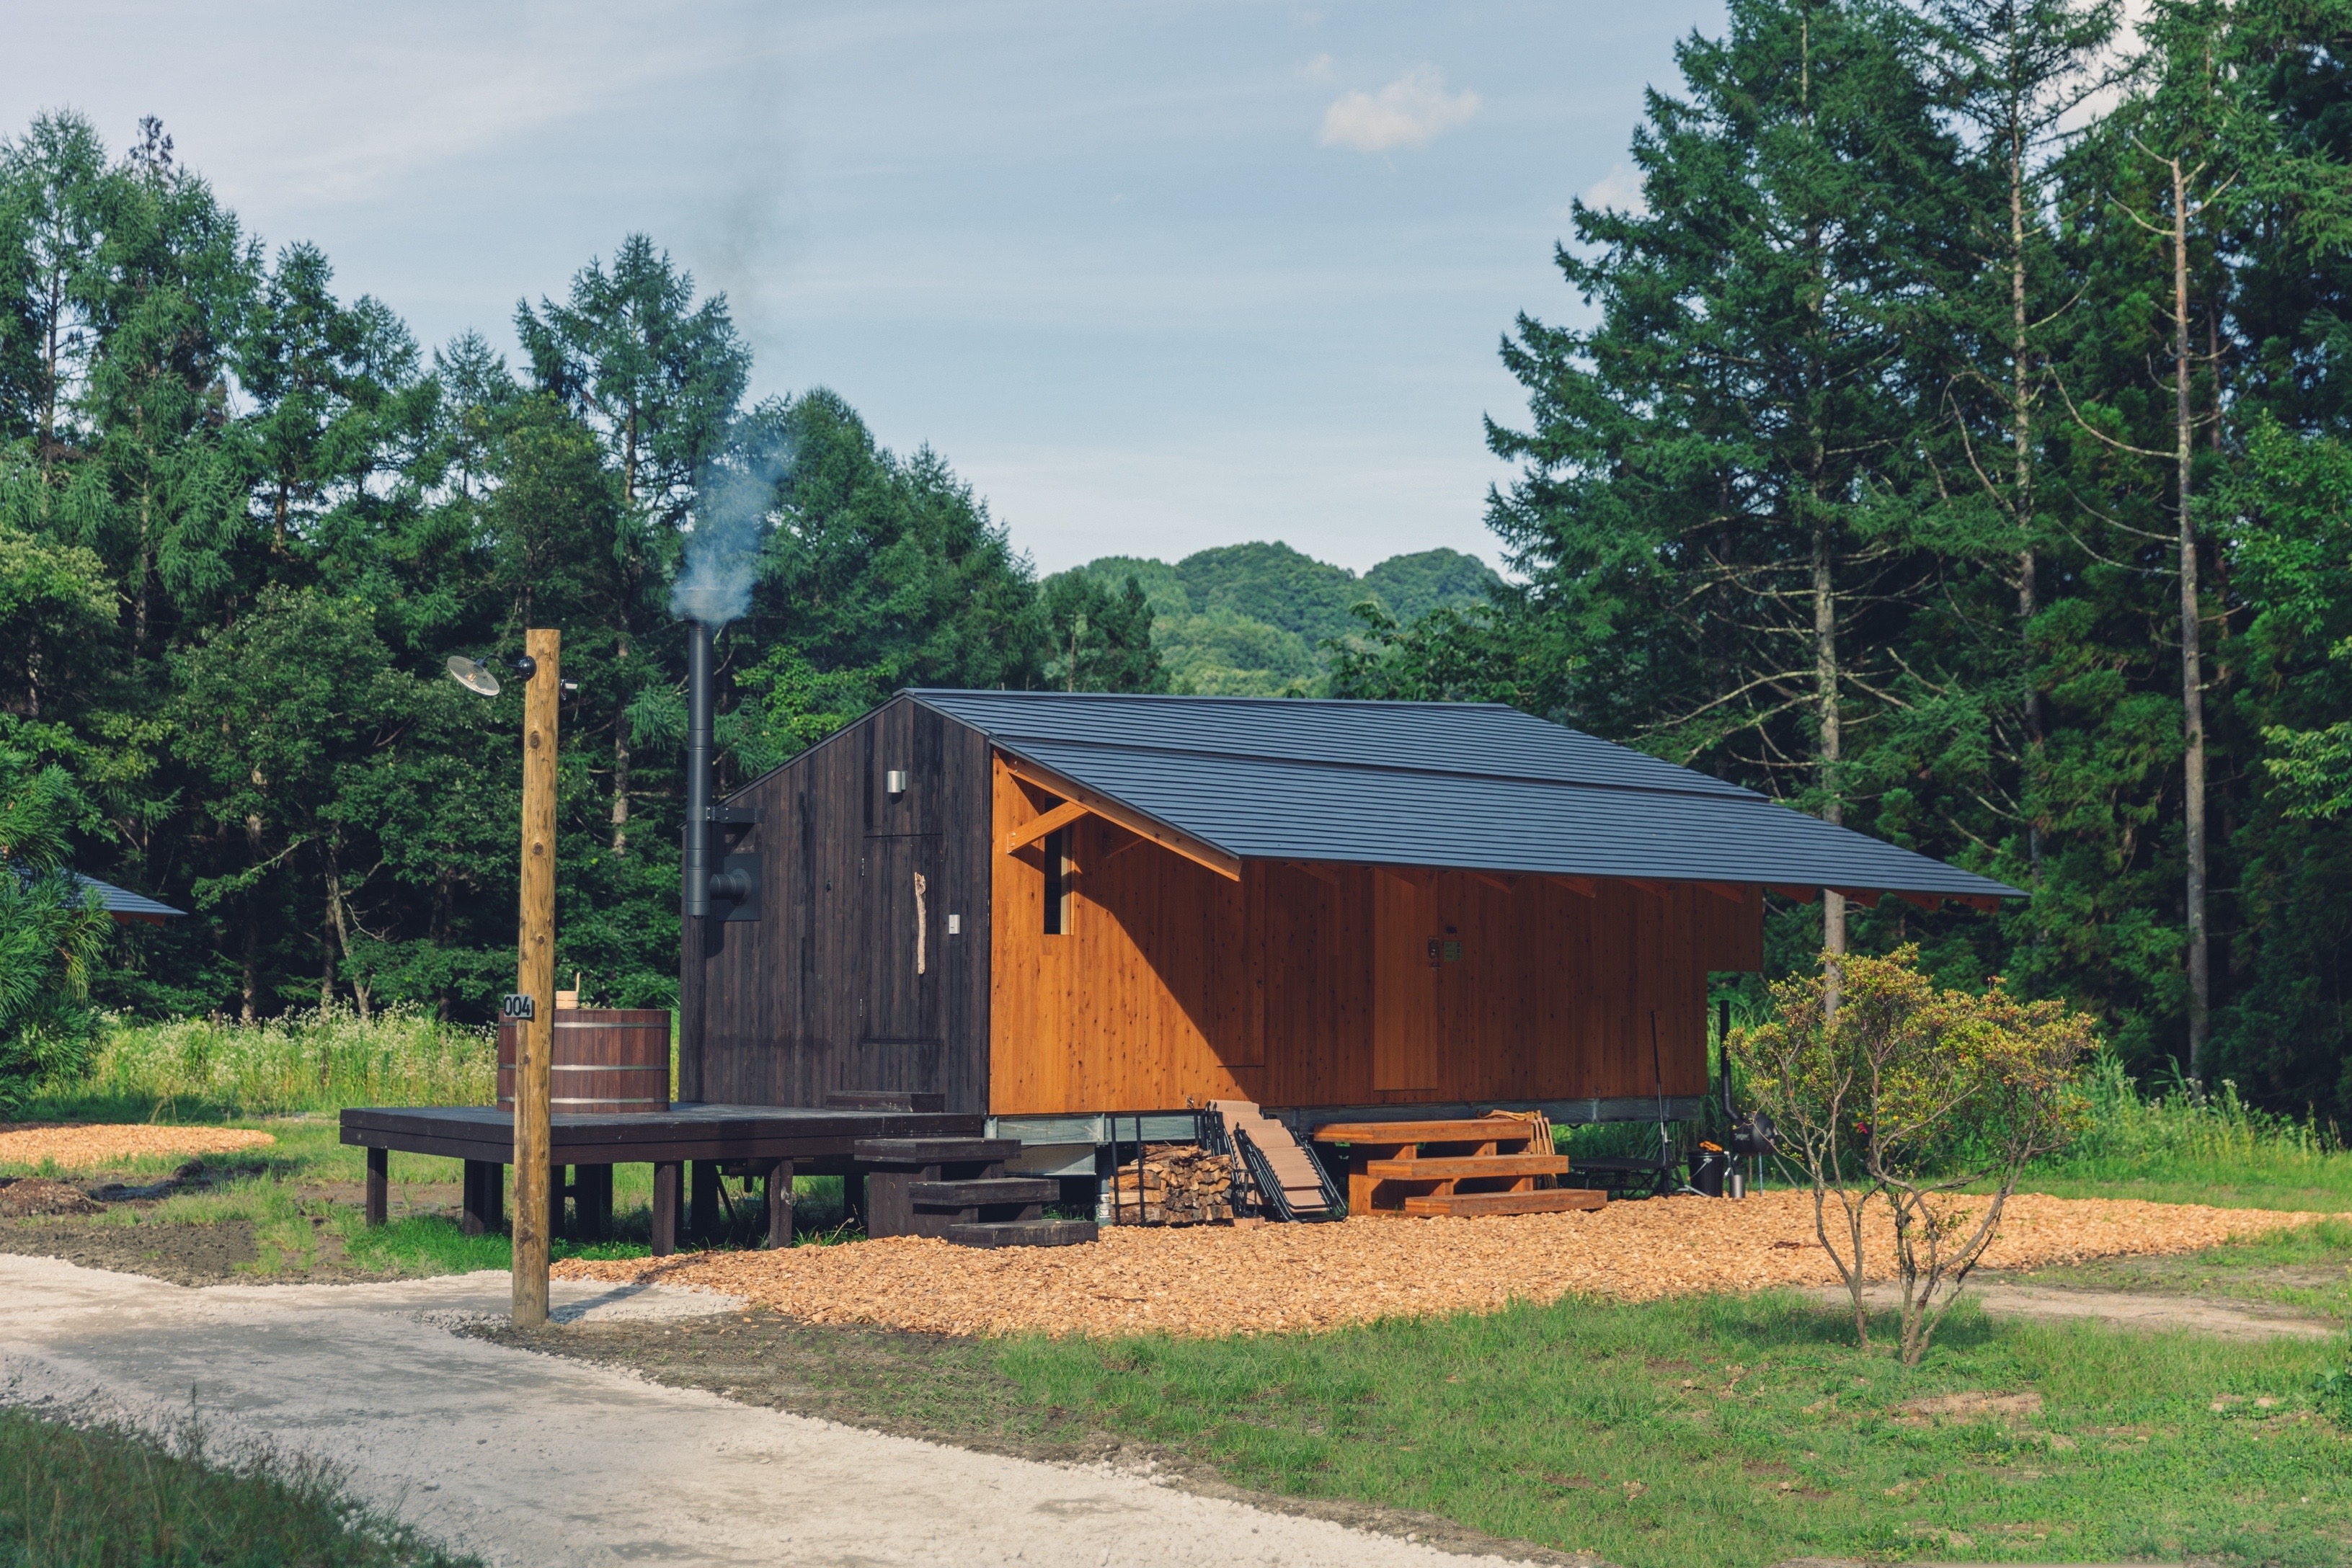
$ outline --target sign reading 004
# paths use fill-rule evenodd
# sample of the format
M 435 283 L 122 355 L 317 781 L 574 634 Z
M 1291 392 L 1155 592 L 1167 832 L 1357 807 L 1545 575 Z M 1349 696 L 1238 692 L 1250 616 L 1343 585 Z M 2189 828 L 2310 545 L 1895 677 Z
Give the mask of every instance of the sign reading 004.
M 511 1021 L 530 1021 L 535 1019 L 535 998 L 530 994 L 507 994 L 502 998 L 500 1005 L 500 1018 Z

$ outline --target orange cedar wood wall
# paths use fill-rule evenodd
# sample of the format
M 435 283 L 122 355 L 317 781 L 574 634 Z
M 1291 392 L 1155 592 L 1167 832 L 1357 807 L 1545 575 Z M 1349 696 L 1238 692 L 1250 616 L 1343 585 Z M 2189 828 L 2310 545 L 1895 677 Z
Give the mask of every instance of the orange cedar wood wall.
M 1710 969 L 1760 968 L 1761 891 L 1744 888 L 1738 902 L 1685 883 L 1646 889 L 1603 880 L 1591 897 L 1545 877 L 1484 880 L 1463 872 L 1420 872 L 1421 895 L 1379 900 L 1373 868 L 1246 862 L 1238 884 L 1093 817 L 1074 824 L 1071 934 L 1044 936 L 1042 848 L 1003 855 L 1003 835 L 1052 806 L 1052 797 L 1013 779 L 998 759 L 994 776 L 990 1107 L 998 1115 L 1162 1109 L 1227 1096 L 1284 1105 L 1642 1096 L 1654 1092 L 1649 1016 L 1655 1009 L 1665 1092 L 1699 1095 L 1707 1089 L 1706 977 Z M 1430 1078 L 1427 1087 L 1375 1088 L 1375 997 L 1423 997 L 1434 988 L 1433 1071 L 1413 1061 L 1404 1076 Z M 1423 968 L 1399 984 L 1375 985 L 1375 950 Z M 1460 942 L 1461 959 L 1426 970 L 1426 938 Z M 1381 1058 L 1391 1069 L 1397 1046 L 1420 1058 L 1422 1031 L 1405 1026 Z M 1394 925 L 1401 911 L 1433 925 L 1418 941 Z

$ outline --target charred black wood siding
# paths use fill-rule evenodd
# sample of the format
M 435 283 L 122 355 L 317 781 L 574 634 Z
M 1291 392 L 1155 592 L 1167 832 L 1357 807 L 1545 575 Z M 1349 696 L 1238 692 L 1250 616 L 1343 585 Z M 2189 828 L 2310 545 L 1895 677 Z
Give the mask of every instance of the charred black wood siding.
M 738 847 L 761 852 L 764 918 L 684 932 L 681 1012 L 693 1005 L 700 979 L 700 1050 L 681 1051 L 680 1098 L 755 1104 L 820 1106 L 827 1091 L 860 1089 L 943 1092 L 950 1113 L 983 1113 L 987 1101 L 991 775 L 989 742 L 980 733 L 901 697 L 730 797 L 730 804 L 756 808 L 761 820 Z M 906 773 L 906 789 L 894 795 L 887 787 L 889 772 Z M 698 975 L 692 956 L 699 942 L 710 952 Z

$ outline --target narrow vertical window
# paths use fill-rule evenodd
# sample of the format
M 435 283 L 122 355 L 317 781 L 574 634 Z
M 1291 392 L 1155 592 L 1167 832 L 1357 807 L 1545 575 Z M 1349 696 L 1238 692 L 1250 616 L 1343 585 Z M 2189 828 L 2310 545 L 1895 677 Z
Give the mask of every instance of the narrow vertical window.
M 1049 935 L 1067 935 L 1069 928 L 1069 889 L 1068 830 L 1065 828 L 1048 833 L 1044 841 L 1045 902 L 1044 908 L 1044 933 Z

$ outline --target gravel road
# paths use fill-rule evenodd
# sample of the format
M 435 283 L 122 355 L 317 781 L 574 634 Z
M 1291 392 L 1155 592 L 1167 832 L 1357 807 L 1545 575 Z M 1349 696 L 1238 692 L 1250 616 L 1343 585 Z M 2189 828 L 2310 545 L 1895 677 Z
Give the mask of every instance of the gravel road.
M 506 1312 L 509 1279 L 497 1273 L 370 1285 L 185 1288 L 40 1258 L 0 1256 L 0 1399 L 53 1416 L 161 1424 L 196 1411 L 213 1439 L 320 1454 L 346 1468 L 356 1494 L 499 1564 L 924 1564 L 1024 1563 L 1034 1568 L 1278 1564 L 1321 1568 L 1465 1568 L 1506 1560 L 1450 1554 L 1413 1542 L 1178 1490 L 1133 1475 L 1052 1466 L 869 1433 L 456 1335 L 450 1327 Z M 557 1281 L 559 1317 L 704 1315 L 725 1303 L 700 1292 Z

